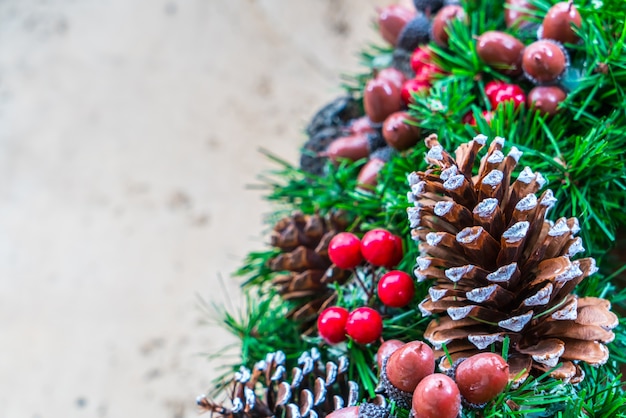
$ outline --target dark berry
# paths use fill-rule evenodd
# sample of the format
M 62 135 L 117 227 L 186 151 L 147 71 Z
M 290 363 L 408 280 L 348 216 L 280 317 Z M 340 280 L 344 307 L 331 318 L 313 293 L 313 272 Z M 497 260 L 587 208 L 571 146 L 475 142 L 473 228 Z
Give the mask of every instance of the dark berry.
M 402 271 L 394 270 L 383 275 L 379 280 L 377 288 L 379 298 L 385 306 L 400 308 L 409 304 L 413 298 L 415 292 L 415 288 L 413 280 L 410 275 Z
M 497 31 L 488 31 L 479 36 L 476 44 L 477 53 L 483 62 L 500 72 L 510 75 L 517 75 L 521 74 L 522 70 L 521 66 L 522 62 L 522 53 L 524 49 L 524 44 L 518 39 L 506 33 Z
M 408 149 L 414 146 L 419 141 L 421 130 L 415 123 L 416 122 L 406 111 L 402 111 L 394 113 L 387 118 L 383 124 L 382 134 L 387 144 L 395 149 L 400 151 Z
M 431 86 L 429 82 L 422 80 L 415 79 L 411 79 L 406 81 L 402 87 L 401 92 L 401 97 L 403 102 L 408 105 L 414 102 L 413 96 L 416 95 L 425 96 L 429 91 Z
M 363 102 L 364 108 L 367 115 L 374 123 L 381 123 L 392 113 L 400 110 L 402 106 L 401 91 L 395 84 L 387 80 L 377 78 L 369 81 L 366 85 L 364 93 Z
M 370 152 L 370 143 L 368 137 L 362 134 L 353 135 L 339 138 L 333 141 L 322 154 L 328 157 L 332 162 L 337 162 L 341 159 L 346 159 L 352 161 L 356 161 L 367 157 Z
M 504 13 L 506 25 L 507 27 L 512 28 L 510 27 L 523 28 L 529 26 L 532 22 L 527 19 L 531 16 L 529 12 L 531 12 L 537 8 L 527 0 L 505 0 L 505 9 Z
M 388 231 L 381 229 L 375 229 L 365 233 L 361 241 L 361 252 L 364 258 L 370 263 L 375 266 L 382 266 L 390 268 L 396 265 L 401 259 L 398 255 L 399 247 L 398 237 Z
M 575 44 L 580 40 L 579 36 L 575 33 L 573 27 L 580 28 L 582 21 L 581 16 L 571 0 L 568 2 L 561 2 L 557 3 L 550 8 L 543 20 L 542 33 L 542 38 L 547 39 L 551 39 L 563 43 Z
M 468 402 L 479 405 L 488 402 L 494 398 L 505 389 L 509 380 L 509 367 L 507 363 L 500 355 L 493 353 L 480 353 L 469 358 L 460 363 L 457 368 L 455 374 L 456 381 L 461 394 Z
M 357 177 L 357 188 L 362 190 L 369 191 L 373 190 L 378 183 L 378 176 L 380 172 L 385 165 L 386 161 L 379 158 L 370 157 L 366 164 L 361 168 Z
M 345 340 L 346 338 L 346 326 L 349 316 L 349 312 L 344 308 L 335 306 L 326 309 L 320 313 L 317 321 L 318 333 L 324 340 L 330 344 L 336 344 Z
M 399 35 L 402 30 L 411 19 L 415 16 L 415 12 L 401 5 L 390 5 L 380 9 L 378 19 L 379 30 L 383 39 L 393 46 L 396 45 Z
M 390 67 L 391 68 L 386 68 L 379 71 L 376 78 L 389 81 L 396 85 L 396 87 L 401 88 L 406 80 L 406 78 L 402 72 L 394 68 Z
M 522 66 L 524 71 L 528 78 L 535 82 L 541 83 L 554 81 L 560 77 L 564 72 L 569 64 L 569 60 L 566 52 L 560 45 L 553 41 L 545 40 L 539 40 L 526 47 L 523 56 Z
M 456 19 L 465 21 L 466 15 L 462 7 L 458 5 L 451 5 L 441 8 L 433 20 L 432 25 L 432 38 L 434 42 L 443 47 L 447 47 L 449 40 L 449 28 L 451 21 Z
M 402 49 L 411 53 L 420 45 L 427 44 L 430 40 L 431 24 L 430 19 L 423 14 L 419 13 L 410 21 L 409 21 L 400 34 L 396 46 L 397 48 Z
M 340 232 L 333 237 L 329 243 L 328 252 L 329 257 L 339 268 L 346 269 L 352 269 L 362 262 L 363 258 L 361 254 L 359 238 L 354 234 L 347 232 Z
M 378 349 L 376 356 L 376 359 L 379 371 L 382 370 L 382 364 L 385 358 L 389 357 L 394 352 L 403 346 L 404 346 L 404 342 L 394 339 L 384 341 Z
M 444 5 L 444 0 L 413 0 L 416 10 L 417 10 L 427 15 L 433 15 L 439 11 Z
M 449 377 L 443 374 L 435 373 L 424 378 L 418 385 L 413 394 L 412 407 L 415 418 L 457 418 L 461 409 L 461 398 L 459 389 L 454 381 Z
M 427 345 L 420 341 L 413 341 L 404 345 L 400 348 L 392 353 L 387 363 L 386 371 L 389 382 L 395 387 L 403 391 L 411 393 L 424 378 L 434 372 L 435 366 L 434 354 L 432 349 Z
M 380 338 L 383 326 L 381 317 L 379 313 L 373 309 L 368 307 L 361 307 L 354 310 L 349 314 L 345 329 L 347 334 L 356 342 L 360 344 L 369 344 L 374 342 Z
M 538 110 L 542 113 L 550 115 L 555 115 L 559 110 L 559 104 L 563 102 L 567 97 L 567 93 L 559 87 L 555 86 L 537 86 L 530 91 L 528 95 L 528 104 L 529 108 Z

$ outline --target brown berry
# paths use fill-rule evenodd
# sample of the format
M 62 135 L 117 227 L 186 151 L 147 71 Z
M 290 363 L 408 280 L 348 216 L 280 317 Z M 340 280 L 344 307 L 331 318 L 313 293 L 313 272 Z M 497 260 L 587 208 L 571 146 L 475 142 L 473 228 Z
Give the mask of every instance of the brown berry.
M 400 151 L 408 149 L 415 145 L 419 141 L 420 137 L 421 129 L 414 124 L 415 120 L 411 118 L 409 114 L 404 111 L 392 113 L 383 123 L 382 134 L 387 144 L 395 149 Z
M 504 13 L 506 26 L 509 28 L 514 27 L 519 28 L 523 28 L 533 23 L 528 20 L 529 15 L 530 17 L 529 11 L 535 10 L 537 8 L 527 0 L 505 0 L 505 9 Z
M 391 355 L 391 354 L 404 345 L 404 342 L 395 339 L 391 339 L 386 341 L 382 343 L 377 352 L 376 357 L 377 362 L 379 370 L 382 370 L 382 364 L 383 360 Z
M 326 416 L 328 418 L 358 418 L 359 416 L 359 407 L 357 406 L 352 406 L 350 407 L 346 407 L 338 409 Z
M 468 402 L 479 405 L 490 401 L 503 391 L 507 385 L 509 380 L 509 367 L 507 363 L 500 355 L 493 353 L 480 353 L 468 358 L 459 364 L 455 373 L 455 379 L 461 394 Z
M 418 385 L 413 394 L 412 403 L 412 407 L 415 418 L 457 418 L 460 412 L 461 406 L 461 398 L 459 390 L 456 383 L 449 377 L 443 374 L 435 373 L 424 378 Z
M 421 341 L 414 341 L 406 344 L 394 352 L 390 357 L 387 363 L 386 371 L 389 382 L 395 387 L 405 392 L 413 392 L 420 381 L 434 372 L 435 366 L 434 354 L 431 348 Z
M 442 8 L 437 14 L 433 20 L 432 25 L 432 40 L 439 45 L 447 48 L 449 40 L 449 33 L 448 33 L 450 22 L 455 19 L 465 20 L 466 16 L 465 12 L 461 6 L 457 5 L 450 5 Z
M 572 1 L 567 2 L 560 2 L 551 7 L 544 18 L 543 23 L 542 38 L 555 40 L 562 43 L 567 43 L 574 44 L 578 42 L 580 38 L 573 30 L 573 26 L 580 28 L 582 23 L 580 14 Z
M 559 87 L 555 86 L 539 86 L 532 89 L 529 93 L 527 99 L 528 107 L 549 115 L 555 115 L 559 110 L 558 105 L 565 100 L 567 96 L 566 92 Z
M 477 43 L 477 53 L 483 62 L 484 62 L 498 71 L 508 75 L 519 75 L 522 71 L 522 54 L 525 46 L 520 40 L 506 33 L 497 31 L 488 31 L 479 36 Z
M 381 123 L 392 113 L 400 110 L 402 106 L 401 91 L 395 84 L 387 80 L 377 78 L 369 81 L 365 88 L 363 100 L 365 111 L 373 123 Z
M 380 32 L 383 39 L 393 46 L 396 45 L 399 34 L 406 25 L 415 15 L 415 11 L 409 9 L 401 5 L 390 5 L 379 10 L 378 23 Z
M 566 53 L 560 45 L 552 41 L 546 40 L 539 40 L 527 46 L 523 54 L 522 67 L 527 76 L 535 82 L 550 82 L 559 78 L 564 72 L 568 64 L 568 58 Z
M 360 159 L 365 158 L 370 154 L 370 143 L 366 135 L 359 134 L 339 138 L 334 141 L 328 146 L 324 155 L 334 162 L 336 162 L 340 159 L 347 159 L 352 161 L 356 161 Z
M 391 67 L 380 70 L 377 75 L 376 78 L 390 81 L 394 84 L 399 88 L 403 88 L 402 87 L 406 80 L 405 76 L 402 72 L 395 68 Z
M 378 183 L 378 175 L 381 170 L 385 165 L 385 161 L 377 158 L 372 158 L 362 167 L 357 177 L 357 188 L 364 190 L 373 190 Z

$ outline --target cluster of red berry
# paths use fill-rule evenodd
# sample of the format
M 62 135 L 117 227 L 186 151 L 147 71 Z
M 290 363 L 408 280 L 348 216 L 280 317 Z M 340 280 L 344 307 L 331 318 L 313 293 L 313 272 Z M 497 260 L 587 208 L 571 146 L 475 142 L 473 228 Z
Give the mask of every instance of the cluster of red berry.
M 569 65 L 569 56 L 564 44 L 576 44 L 580 39 L 575 30 L 581 26 L 581 17 L 572 1 L 555 3 L 548 11 L 538 31 L 540 39 L 526 46 L 520 40 L 509 34 L 499 31 L 488 31 L 478 37 L 476 47 L 477 53 L 481 60 L 498 72 L 510 76 L 522 76 L 536 85 L 529 92 L 527 98 L 521 86 L 499 82 L 493 82 L 487 85 L 485 92 L 494 109 L 501 103 L 512 100 L 516 108 L 523 103 L 544 114 L 553 115 L 559 111 L 559 104 L 565 100 L 567 93 L 559 84 Z M 526 0 L 507 0 L 508 7 L 505 18 L 508 27 L 529 27 L 533 24 L 526 20 L 528 12 L 535 7 Z M 483 111 L 483 118 L 489 123 L 493 116 L 493 111 Z M 468 115 L 465 122 L 475 124 L 474 116 Z
M 344 232 L 335 235 L 329 244 L 329 257 L 334 264 L 343 269 L 353 269 L 362 264 L 364 260 L 371 265 L 377 267 L 393 268 L 402 260 L 403 254 L 402 242 L 401 238 L 384 229 L 376 229 L 366 232 L 361 240 L 355 234 Z M 336 344 L 345 340 L 347 335 L 359 344 L 368 344 L 374 342 L 380 338 L 382 331 L 382 318 L 378 311 L 369 307 L 360 307 L 350 312 L 344 308 L 335 306 L 326 309 L 319 315 L 317 323 L 319 335 L 330 344 Z M 391 307 L 404 307 L 412 300 L 415 292 L 413 280 L 409 274 L 399 270 L 391 270 L 380 277 L 377 286 L 378 297 L 384 305 Z
M 509 368 L 507 363 L 500 355 L 493 353 L 480 353 L 463 360 L 446 374 L 435 372 L 435 363 L 433 350 L 422 341 L 413 341 L 406 344 L 398 340 L 389 340 L 382 344 L 377 354 L 377 360 L 383 384 L 387 393 L 408 394 L 411 398 L 412 415 L 417 418 L 456 418 L 460 412 L 462 402 L 475 406 L 482 406 L 493 399 L 506 388 L 509 380 Z M 397 390 L 391 390 L 384 385 L 390 385 Z

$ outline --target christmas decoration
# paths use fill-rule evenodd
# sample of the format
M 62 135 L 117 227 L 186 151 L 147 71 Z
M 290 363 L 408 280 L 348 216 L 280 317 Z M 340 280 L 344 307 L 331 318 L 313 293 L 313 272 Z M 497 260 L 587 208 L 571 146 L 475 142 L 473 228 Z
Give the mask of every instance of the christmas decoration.
M 412 408 L 415 418 L 457 418 L 461 409 L 461 399 L 458 387 L 452 379 L 443 374 L 435 373 L 426 377 L 420 382 L 415 390 L 412 400 Z
M 292 245 L 267 247 L 249 254 L 239 272 L 247 304 L 242 312 L 219 312 L 225 326 L 241 340 L 241 364 L 250 369 L 270 351 L 282 350 L 290 369 L 303 350 L 318 350 L 320 357 L 339 366 L 345 355 L 351 362 L 332 388 L 352 380 L 359 383 L 359 406 L 337 401 L 346 407 L 335 416 L 432 416 L 476 417 L 489 416 L 626 416 L 626 399 L 618 371 L 626 365 L 626 333 L 613 312 L 626 312 L 623 265 L 608 252 L 623 253 L 623 232 L 626 225 L 626 160 L 624 156 L 626 61 L 623 38 L 626 15 L 622 0 L 559 2 L 555 0 L 455 1 L 415 0 L 416 11 L 391 7 L 379 11 L 380 44 L 362 50 L 363 72 L 344 78 L 346 94 L 318 111 L 307 127 L 300 169 L 268 152 L 277 168 L 261 177 L 267 199 L 276 206 L 271 222 L 297 209 L 305 220 L 285 218 L 286 232 L 273 232 Z M 411 393 L 389 383 L 403 373 L 415 373 L 416 364 L 393 359 L 422 339 L 423 352 L 432 352 L 433 364 Z M 335 263 L 329 258 L 328 244 L 334 235 L 348 230 L 362 239 L 363 262 Z M 413 273 L 413 297 L 406 306 L 396 303 L 382 278 Z M 334 328 L 316 324 L 327 308 L 341 309 L 352 318 Z M 292 406 L 271 414 L 304 417 L 308 410 L 296 396 L 302 388 L 292 391 Z M 323 238 L 307 238 L 323 222 Z M 528 168 L 516 166 L 522 150 Z M 228 415 L 232 409 L 206 409 Z M 331 411 L 309 411 L 312 418 Z M 258 397 L 266 389 L 257 383 Z M 383 409 L 368 410 L 372 402 Z M 407 197 L 407 177 L 412 187 Z M 217 379 L 216 388 L 228 379 Z
M 335 411 L 328 415 L 329 418 L 389 418 L 389 410 L 382 406 L 370 403 L 365 403 L 358 406 L 346 407 Z
M 361 244 L 359 239 L 355 234 L 344 232 L 342 232 L 335 235 L 330 241 L 328 251 L 329 258 L 338 267 L 344 269 L 351 269 L 356 267 L 363 259 L 360 248 Z
M 346 332 L 357 344 L 369 344 L 374 342 L 380 338 L 383 326 L 382 319 L 379 313 L 375 310 L 368 307 L 361 307 L 350 312 L 346 325 Z
M 562 218 L 553 223 L 545 221 L 546 212 L 556 203 L 551 190 L 536 195 L 546 182 L 541 175 L 526 167 L 513 183 L 509 180 L 521 154 L 514 146 L 506 156 L 503 152 L 504 140 L 497 137 L 491 144 L 476 176 L 471 176 L 475 161 L 486 140 L 485 136 L 479 136 L 456 149 L 456 159 L 446 152 L 433 135 L 426 139 L 428 161 L 434 168 L 410 175 L 411 196 L 416 206 L 408 209 L 414 239 L 419 239 L 421 255 L 415 273 L 419 281 L 435 280 L 428 297 L 419 305 L 423 315 L 440 314 L 441 318 L 432 320 L 425 332 L 425 338 L 437 348 L 445 344 L 452 360 L 472 355 L 508 338 L 512 342 L 509 357 L 511 379 L 524 380 L 534 368 L 562 379 L 579 381 L 584 378 L 578 361 L 600 366 L 607 361 L 609 353 L 605 345 L 614 339 L 613 329 L 618 325 L 617 317 L 610 310 L 608 301 L 595 298 L 579 298 L 572 293 L 578 284 L 597 270 L 594 259 L 588 258 L 571 261 L 572 257 L 584 251 L 580 238 L 574 237 L 580 228 L 576 218 Z
M 402 271 L 394 270 L 383 275 L 379 280 L 377 288 L 379 297 L 385 306 L 400 308 L 406 306 L 412 299 L 414 295 L 414 286 L 413 279 L 406 273 Z
M 204 394 L 197 399 L 197 403 L 201 409 L 221 417 L 234 418 L 268 418 L 276 416 L 294 417 L 299 416 L 315 416 L 324 417 L 341 408 L 357 405 L 358 397 L 358 383 L 347 380 L 348 360 L 345 356 L 335 362 L 322 363 L 319 351 L 313 349 L 309 352 L 303 352 L 298 358 L 296 366 L 291 369 L 291 373 L 287 372 L 286 356 L 282 351 L 270 353 L 262 360 L 257 362 L 252 369 L 241 367 L 232 380 L 230 406 L 225 406 L 210 400 Z
M 494 353 L 479 353 L 461 362 L 456 369 L 454 378 L 458 386 L 460 392 L 465 401 L 478 406 L 490 401 L 493 399 L 505 389 L 509 381 L 509 367 L 505 360 L 499 355 Z
M 545 39 L 551 39 L 564 44 L 566 43 L 573 44 L 577 43 L 580 39 L 574 29 L 580 29 L 581 25 L 581 17 L 573 1 L 557 3 L 550 8 L 544 18 L 541 31 L 541 37 Z
M 330 307 L 321 312 L 318 318 L 317 323 L 318 332 L 323 339 L 330 344 L 336 344 L 345 340 L 346 338 L 346 326 L 348 319 L 349 313 L 345 308 L 339 307 Z
M 409 408 L 415 389 L 422 380 L 433 373 L 435 369 L 435 362 L 432 349 L 420 341 L 414 341 L 403 345 L 394 351 L 389 356 L 387 361 L 383 360 L 383 365 L 381 371 L 381 379 L 382 387 L 387 395 L 399 405 L 402 407 Z
M 366 233 L 361 240 L 361 252 L 364 258 L 370 263 L 375 266 L 394 267 L 402 258 L 403 254 L 402 243 L 401 239 L 388 231 L 381 229 L 374 229 Z

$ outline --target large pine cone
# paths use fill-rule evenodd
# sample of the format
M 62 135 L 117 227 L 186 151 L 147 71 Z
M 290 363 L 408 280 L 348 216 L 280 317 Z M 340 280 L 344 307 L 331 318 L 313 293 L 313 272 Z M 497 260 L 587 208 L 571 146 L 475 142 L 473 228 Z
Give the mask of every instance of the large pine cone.
M 276 277 L 273 282 L 281 296 L 287 300 L 297 300 L 296 307 L 289 313 L 290 317 L 301 322 L 306 333 L 310 333 L 312 325 L 315 321 L 319 312 L 335 302 L 335 293 L 330 284 L 337 282 L 342 284 L 352 275 L 349 271 L 340 269 L 333 265 L 328 255 L 328 247 L 331 239 L 338 233 L 344 231 L 349 224 L 341 213 L 332 213 L 325 218 L 317 214 L 311 215 L 305 215 L 299 212 L 295 212 L 289 217 L 281 219 L 275 226 L 271 236 L 271 245 L 280 249 L 282 253 L 270 260 L 269 267 L 274 271 L 284 273 Z
M 473 171 L 477 155 L 486 142 L 486 136 L 480 135 L 457 149 L 454 158 L 442 148 L 434 134 L 425 140 L 429 151 L 426 158 L 431 167 L 424 172 L 414 172 L 409 177 L 411 188 L 409 195 L 415 206 L 408 209 L 413 237 L 420 242 L 420 255 L 415 273 L 418 281 L 435 280 L 428 297 L 419 305 L 423 315 L 439 314 L 439 318 L 432 320 L 424 336 L 439 350 L 445 343 L 454 361 L 489 349 L 493 343 L 498 349 L 506 336 L 510 338 L 509 362 L 512 378 L 525 379 L 532 370 L 543 372 L 563 363 L 551 376 L 576 382 L 585 378 L 577 361 L 599 366 L 607 361 L 609 354 L 605 345 L 614 339 L 613 328 L 619 323 L 607 300 L 591 297 L 579 298 L 572 293 L 577 284 L 597 270 L 593 258 L 571 259 L 584 250 L 580 238 L 574 237 L 579 229 L 577 218 L 546 221 L 546 213 L 556 202 L 550 189 L 536 195 L 545 183 L 544 177 L 526 167 L 511 184 L 511 174 L 522 153 L 513 146 L 506 157 L 502 152 L 504 141 L 501 137 L 493 140 L 475 176 Z M 451 367 L 445 358 L 440 367 Z
M 230 402 L 232 406 L 225 406 L 210 400 L 203 395 L 198 398 L 197 403 L 205 411 L 215 413 L 222 417 L 231 418 L 262 418 L 277 417 L 294 418 L 307 417 L 312 418 L 323 417 L 340 408 L 356 405 L 359 398 L 359 385 L 347 379 L 348 363 L 347 357 L 340 357 L 338 361 L 323 363 L 317 350 L 313 349 L 309 352 L 304 352 L 298 360 L 298 365 L 288 373 L 285 366 L 285 356 L 281 351 L 268 354 L 265 360 L 256 363 L 252 371 L 242 366 L 234 376 Z

